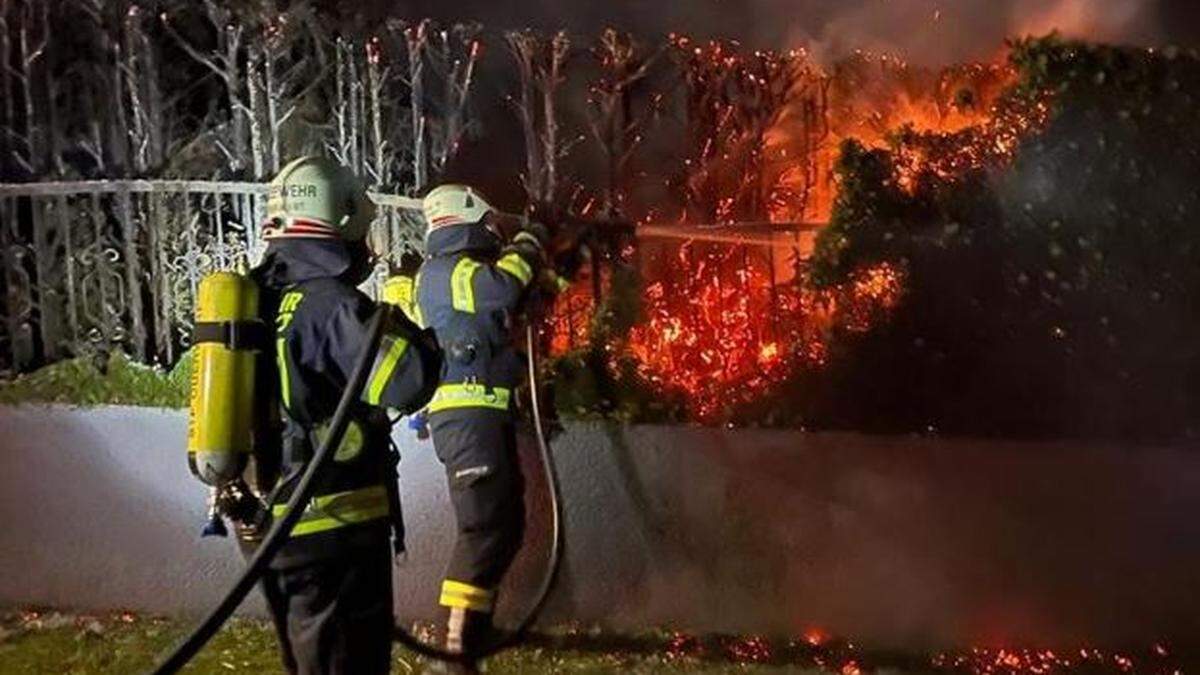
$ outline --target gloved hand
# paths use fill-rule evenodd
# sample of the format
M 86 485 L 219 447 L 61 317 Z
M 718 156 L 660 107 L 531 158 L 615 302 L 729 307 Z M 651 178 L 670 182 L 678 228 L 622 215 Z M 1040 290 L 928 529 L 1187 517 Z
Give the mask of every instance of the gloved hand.
M 515 245 L 521 241 L 525 241 L 537 246 L 544 253 L 548 252 L 552 239 L 551 228 L 538 221 L 531 221 L 525 224 L 519 232 L 515 234 L 512 241 Z
M 571 261 L 581 256 L 581 249 L 587 244 L 594 233 L 594 222 L 571 214 L 553 205 L 541 204 L 531 209 L 531 220 L 540 224 L 545 234 L 543 241 L 548 258 L 555 267 L 570 274 L 570 270 L 559 266 L 559 261 Z
M 393 274 L 414 277 L 422 265 L 423 259 L 421 255 L 411 250 L 405 250 L 401 255 L 398 263 L 392 271 Z
M 588 231 L 581 220 L 553 204 L 535 203 L 530 210 L 528 228 L 533 228 L 541 239 L 544 248 L 549 258 L 554 259 L 566 251 L 579 248 Z

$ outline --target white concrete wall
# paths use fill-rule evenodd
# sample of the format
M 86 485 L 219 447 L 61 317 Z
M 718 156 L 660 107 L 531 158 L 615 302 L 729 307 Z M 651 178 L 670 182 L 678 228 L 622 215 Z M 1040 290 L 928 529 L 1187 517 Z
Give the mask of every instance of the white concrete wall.
M 875 645 L 907 647 L 983 643 L 1073 644 L 1172 641 L 1197 644 L 1200 628 L 1200 452 L 1195 448 L 1122 448 L 675 428 L 574 425 L 554 443 L 567 505 L 567 560 L 546 623 L 575 620 L 625 629 L 667 625 L 698 631 L 796 633 L 814 626 Z M 0 408 L 0 602 L 195 614 L 208 606 L 242 563 L 232 541 L 199 540 L 206 492 L 189 475 L 183 448 L 187 420 L 182 412 L 123 408 Z M 431 448 L 398 431 L 404 457 L 401 484 L 409 531 L 409 559 L 396 569 L 398 615 L 407 619 L 431 616 L 440 569 L 451 542 L 444 478 Z M 544 484 L 532 475 L 530 493 L 535 519 L 500 613 L 516 612 L 540 574 L 544 548 Z

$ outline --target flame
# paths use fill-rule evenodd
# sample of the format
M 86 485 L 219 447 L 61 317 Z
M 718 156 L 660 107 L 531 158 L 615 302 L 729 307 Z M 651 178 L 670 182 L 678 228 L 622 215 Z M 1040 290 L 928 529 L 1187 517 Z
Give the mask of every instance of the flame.
M 689 103 L 695 130 L 705 131 L 685 164 L 688 210 L 727 223 L 743 220 L 798 222 L 828 219 L 836 191 L 832 168 L 842 140 L 852 137 L 869 146 L 893 148 L 899 187 L 914 191 L 928 178 L 951 180 L 972 170 L 1004 164 L 1012 158 L 1022 138 L 1045 122 L 1050 110 L 1045 100 L 1027 104 L 1002 96 L 1018 74 L 1004 62 L 961 65 L 939 71 L 915 68 L 896 57 L 861 52 L 826 71 L 815 66 L 803 51 L 741 53 L 733 43 L 698 43 L 684 36 L 671 36 L 694 91 Z M 707 237 L 682 244 L 641 243 L 640 272 L 644 280 L 643 317 L 621 345 L 609 345 L 610 352 L 632 356 L 639 376 L 658 390 L 682 394 L 695 418 L 710 422 L 729 415 L 738 405 L 761 399 L 799 371 L 825 366 L 830 358 L 829 336 L 836 331 L 865 332 L 895 309 L 903 295 L 904 270 L 886 263 L 858 271 L 844 286 L 820 292 L 807 287 L 801 262 L 810 252 L 811 241 L 781 248 L 736 238 Z M 595 310 L 591 282 L 578 283 L 557 301 L 551 335 L 552 353 L 560 354 L 587 343 Z M 779 78 L 793 78 L 787 97 L 779 96 Z
M 812 628 L 805 632 L 803 639 L 805 643 L 813 647 L 818 647 L 827 642 L 831 638 L 824 630 L 817 628 Z
M 847 286 L 820 293 L 797 284 L 774 284 L 768 262 L 748 255 L 737 247 L 681 246 L 676 255 L 675 274 L 665 274 L 648 285 L 645 296 L 645 321 L 631 331 L 627 344 L 641 377 L 660 388 L 684 395 L 697 419 L 710 420 L 727 415 L 734 406 L 755 401 L 804 368 L 824 366 L 829 359 L 829 334 L 834 327 L 863 331 L 873 318 L 897 305 L 902 291 L 902 272 L 891 265 L 881 265 L 862 272 Z
M 556 296 L 550 313 L 551 319 L 547 324 L 545 335 L 549 342 L 549 352 L 555 356 L 561 356 L 570 352 L 576 348 L 587 344 L 591 338 L 594 317 L 596 310 L 595 297 L 588 269 L 582 277 L 574 281 L 567 289 Z M 606 292 L 609 286 L 609 280 L 604 277 L 602 289 Z

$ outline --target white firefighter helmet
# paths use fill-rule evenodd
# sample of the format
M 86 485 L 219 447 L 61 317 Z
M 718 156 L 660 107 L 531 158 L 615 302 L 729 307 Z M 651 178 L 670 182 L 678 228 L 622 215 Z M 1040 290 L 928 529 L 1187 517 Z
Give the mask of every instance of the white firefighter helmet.
M 267 208 L 267 220 L 263 234 L 266 239 L 293 238 L 340 239 L 353 242 L 365 239 L 374 216 L 374 206 L 367 196 L 361 181 L 346 167 L 328 158 L 313 156 L 306 156 L 294 160 L 285 166 L 270 184 Z
M 487 201 L 479 191 L 469 186 L 460 184 L 445 184 L 434 189 L 425 196 L 422 206 L 427 222 L 427 234 L 441 228 L 454 225 L 478 223 L 495 210 Z

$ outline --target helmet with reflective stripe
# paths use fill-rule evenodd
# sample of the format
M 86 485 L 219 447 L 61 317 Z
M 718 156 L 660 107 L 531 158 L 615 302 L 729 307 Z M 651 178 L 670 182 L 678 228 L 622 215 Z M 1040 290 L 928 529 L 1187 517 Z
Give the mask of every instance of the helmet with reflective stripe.
M 359 241 L 365 238 L 374 215 L 374 206 L 368 198 L 361 182 L 350 169 L 330 159 L 313 156 L 297 158 L 285 166 L 270 184 L 267 208 L 267 221 L 262 235 L 267 239 L 293 238 L 343 239 L 349 241 Z
M 480 192 L 469 186 L 458 184 L 444 184 L 429 192 L 423 201 L 423 209 L 427 222 L 427 234 L 444 227 L 463 224 L 473 224 L 481 222 L 487 215 L 495 211 Z

